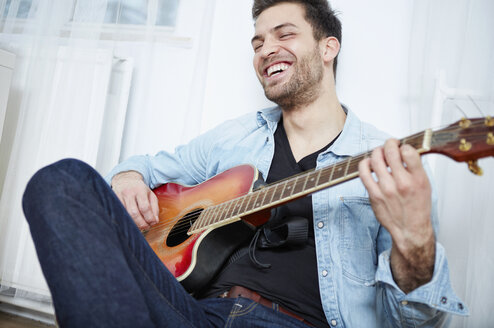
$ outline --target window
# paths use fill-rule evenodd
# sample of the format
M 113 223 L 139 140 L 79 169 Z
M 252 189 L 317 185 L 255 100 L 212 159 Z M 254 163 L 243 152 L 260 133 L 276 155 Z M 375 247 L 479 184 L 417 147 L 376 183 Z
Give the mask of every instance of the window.
M 150 25 L 170 27 L 174 27 L 176 23 L 176 19 L 179 0 L 108 0 L 107 4 L 106 13 L 104 19 L 104 23 L 109 24 L 144 25 Z M 36 8 L 31 8 L 36 1 L 30 0 L 6 0 L 2 18 L 8 17 L 10 11 L 10 15 L 20 19 L 27 19 L 31 11 L 35 12 Z M 85 0 L 74 0 L 74 9 L 68 21 L 73 21 L 75 12 L 79 1 Z

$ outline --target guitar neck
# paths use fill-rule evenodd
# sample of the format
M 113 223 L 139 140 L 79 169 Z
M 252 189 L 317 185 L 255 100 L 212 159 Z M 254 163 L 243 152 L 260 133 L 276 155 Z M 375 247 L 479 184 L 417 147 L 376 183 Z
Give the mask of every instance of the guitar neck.
M 238 220 L 242 217 L 264 210 L 269 209 L 305 196 L 321 190 L 347 181 L 359 177 L 358 168 L 359 162 L 366 158 L 370 157 L 371 151 L 352 157 L 350 157 L 333 165 L 323 168 L 310 170 L 305 172 L 274 183 L 240 197 L 221 204 L 210 207 L 204 210 L 189 230 L 189 234 L 197 233 L 207 229 L 228 224 Z M 429 151 L 432 137 L 432 130 L 427 130 L 400 140 L 400 144 L 408 144 L 417 149 L 419 153 L 423 154 Z

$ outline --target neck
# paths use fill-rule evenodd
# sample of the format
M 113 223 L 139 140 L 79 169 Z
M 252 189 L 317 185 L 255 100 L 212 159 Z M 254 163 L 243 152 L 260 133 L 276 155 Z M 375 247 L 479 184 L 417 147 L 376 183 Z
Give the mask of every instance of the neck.
M 321 93 L 317 99 L 310 103 L 300 107 L 287 109 L 282 108 L 283 116 L 283 122 L 292 151 L 297 161 L 302 158 L 322 148 L 328 144 L 340 133 L 343 128 L 346 117 L 346 115 L 336 95 L 333 82 L 332 87 Z

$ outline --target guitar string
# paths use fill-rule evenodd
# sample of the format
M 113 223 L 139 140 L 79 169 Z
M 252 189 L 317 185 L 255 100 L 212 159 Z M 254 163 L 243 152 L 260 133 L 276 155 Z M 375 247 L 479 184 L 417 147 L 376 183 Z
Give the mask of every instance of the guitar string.
M 186 231 L 187 229 L 188 230 L 191 225 L 190 221 L 191 220 L 197 219 L 202 211 L 198 210 L 193 212 L 188 213 L 188 217 L 187 215 L 181 220 L 184 220 L 184 224 L 181 226 L 187 227 Z M 176 234 L 177 233 L 181 233 L 185 232 L 185 230 L 179 229 L 181 225 L 181 224 L 177 225 L 176 225 L 175 229 L 172 231 L 176 233 L 170 233 L 169 235 L 171 236 Z M 361 155 L 353 157 L 350 164 L 355 164 L 355 160 L 365 156 L 366 154 L 362 155 Z M 464 134 L 461 136 L 474 136 L 479 138 L 483 138 L 485 136 L 481 136 L 480 137 L 478 133 L 474 134 Z M 450 131 L 460 131 L 463 129 L 461 128 L 453 127 Z M 343 161 L 343 165 L 339 165 L 342 166 L 346 165 L 347 161 Z M 230 219 L 227 217 L 228 218 L 218 221 L 219 222 Z M 324 173 L 328 173 L 330 172 L 325 172 L 321 174 L 321 177 Z M 477 141 L 475 140 L 469 139 L 471 140 L 469 141 Z M 409 139 L 413 136 L 411 136 L 406 139 Z M 412 141 L 418 141 L 416 140 L 409 140 Z M 339 164 L 341 164 L 342 163 L 338 163 L 335 167 Z M 424 135 L 420 135 L 421 138 Z M 224 205 L 224 203 L 222 204 L 218 204 L 220 205 Z M 215 204 L 213 207 L 216 206 Z M 199 213 L 196 212 L 200 211 Z
M 293 183 L 298 183 L 298 178 L 303 175 L 305 180 L 312 174 L 316 172 L 320 175 L 318 185 L 326 183 L 340 178 L 344 178 L 346 176 L 338 176 L 334 178 L 332 176 L 333 172 L 333 166 L 335 171 L 339 168 L 343 168 L 347 166 L 350 168 L 355 169 L 355 165 L 363 159 L 369 156 L 371 152 L 367 152 L 355 156 L 337 163 L 332 166 L 323 168 L 318 170 L 312 170 L 300 173 L 296 175 L 278 181 L 267 186 L 262 190 L 268 195 L 270 191 L 276 195 L 275 188 L 270 188 L 272 190 L 267 190 L 268 188 L 274 185 L 278 186 L 285 182 L 292 180 Z M 237 201 L 242 197 L 249 195 L 253 196 L 254 192 L 247 192 L 237 198 L 226 201 L 220 204 L 214 205 L 208 208 L 210 210 L 216 206 L 223 206 L 229 210 L 227 203 Z M 187 214 L 180 220 L 185 222 L 176 226 L 176 228 L 182 226 L 187 227 L 188 230 L 190 226 L 190 219 L 196 219 L 198 216 L 188 216 Z M 164 221 L 160 226 L 155 225 L 149 230 L 160 228 L 162 228 L 161 225 L 165 225 L 166 228 L 169 225 L 173 225 L 172 221 L 176 221 L 179 216 Z M 281 196 L 283 192 L 278 192 L 278 196 L 277 201 L 284 200 Z M 293 196 L 304 192 L 302 191 L 284 198 L 293 198 Z M 224 214 L 224 210 L 221 210 L 218 215 Z M 230 216 L 218 222 L 232 218 Z M 417 136 L 411 136 L 407 139 L 410 139 Z M 237 213 L 237 216 L 241 216 L 242 213 Z M 261 206 L 257 206 L 260 207 L 265 206 L 265 203 Z M 419 132 L 418 136 L 422 136 Z M 349 159 L 351 163 L 348 163 Z M 255 207 L 249 210 L 257 208 Z M 171 224 L 167 223 L 171 222 Z
M 228 207 L 226 204 L 230 202 L 237 201 L 241 198 L 247 195 L 252 195 L 256 192 L 265 192 L 267 195 L 270 191 L 276 195 L 275 189 L 276 187 L 273 188 L 274 185 L 278 186 L 283 182 L 281 180 L 271 184 L 258 191 L 252 192 L 247 192 L 236 198 L 209 207 L 206 209 L 211 209 L 217 206 L 223 206 Z M 176 216 L 166 220 L 155 225 L 148 230 L 149 231 L 153 229 L 162 228 L 161 224 L 166 226 L 167 228 L 167 224 L 172 221 L 176 221 L 180 216 Z M 192 212 L 188 212 L 180 221 L 188 221 L 188 219 L 194 219 L 198 217 L 194 216 L 189 216 L 189 214 L 195 214 Z M 297 179 L 300 176 L 305 175 L 306 180 L 315 170 L 310 170 L 297 175 Z M 335 168 L 339 166 L 343 167 L 347 165 L 346 160 L 341 163 L 334 164 Z M 175 227 L 179 227 L 180 225 L 190 227 L 190 222 L 182 222 L 184 223 L 179 225 Z M 283 180 L 289 180 L 293 179 L 293 182 L 295 182 L 296 175 Z M 355 161 L 358 157 L 362 157 L 366 154 L 362 154 L 353 158 Z M 332 167 L 327 167 L 319 170 L 324 170 L 328 171 Z M 228 221 L 228 218 L 223 219 Z M 283 197 L 278 200 L 284 199 Z M 266 190 L 270 187 L 270 190 Z M 293 193 L 292 195 L 289 197 L 293 197 Z M 255 209 L 255 207 L 249 210 Z M 238 215 L 242 213 L 237 213 Z M 223 212 L 224 210 L 220 211 Z
M 182 233 L 186 231 L 178 228 L 184 227 L 188 230 L 191 225 L 191 220 L 195 220 L 199 217 L 202 210 L 196 210 L 185 215 L 181 220 L 184 224 L 179 224 L 175 226 L 173 232 L 178 233 Z M 366 153 L 353 157 L 349 163 L 345 160 L 340 163 L 335 164 L 335 168 L 339 166 L 344 166 L 348 164 L 354 164 L 362 158 L 368 155 L 368 153 Z M 167 227 L 174 224 L 170 221 L 174 221 L 178 218 L 176 216 L 175 218 L 166 220 L 162 223 Z M 224 205 L 230 201 L 238 200 L 239 198 L 252 193 L 247 192 L 241 196 L 235 199 L 216 205 L 211 206 L 210 208 L 216 206 Z M 411 138 L 418 136 L 421 137 L 423 136 L 423 132 L 413 136 L 408 137 L 403 140 L 410 139 L 407 143 L 411 142 L 418 140 L 412 140 Z M 448 132 L 455 131 L 460 131 L 464 128 L 459 128 L 455 126 L 450 128 Z M 478 136 L 478 132 L 477 134 L 464 134 L 461 136 Z M 329 170 L 326 170 L 326 172 L 322 172 L 321 175 L 322 176 L 326 173 L 327 175 Z M 225 221 L 229 219 L 229 217 L 224 219 L 217 222 Z M 160 226 L 154 226 L 153 229 L 159 228 L 163 228 Z M 474 124 L 477 125 L 482 124 L 479 122 Z M 446 129 L 437 132 L 448 131 Z M 291 177 L 288 179 L 292 179 L 295 177 Z M 311 174 L 307 174 L 306 179 L 309 175 Z M 289 198 L 294 196 L 292 194 Z M 166 224 L 170 222 L 173 224 Z M 174 234 L 171 232 L 170 236 Z M 276 183 L 278 186 L 279 182 Z M 474 139 L 470 141 L 475 141 Z
M 177 224 L 170 235 L 178 234 L 183 233 L 191 227 L 190 220 L 196 219 L 201 215 L 197 215 L 193 212 L 190 212 L 183 217 L 183 218 L 179 220 L 184 222 Z M 333 166 L 320 169 L 322 171 L 319 178 L 319 185 L 329 182 L 336 179 L 331 178 L 332 171 Z M 348 164 L 353 164 L 353 166 L 357 163 L 364 158 L 370 154 L 368 153 L 364 153 L 351 158 L 351 163 L 347 163 L 348 159 L 334 165 L 334 168 L 340 167 L 344 167 Z M 161 224 L 160 223 L 151 227 L 148 231 L 164 228 L 167 228 L 174 225 L 172 221 L 176 221 L 179 216 L 166 220 Z M 231 201 L 238 201 L 242 197 L 246 195 L 252 195 L 252 192 L 248 192 L 240 197 L 239 197 L 220 204 L 214 205 L 207 209 L 210 209 L 216 206 L 222 206 L 228 207 L 224 205 Z M 303 172 L 307 179 L 314 170 L 310 172 Z M 302 191 L 298 193 L 294 194 L 284 198 L 294 198 L 294 195 L 304 192 Z M 282 193 L 279 192 L 278 201 L 285 199 L 281 197 Z M 225 221 L 232 218 L 231 216 L 217 222 Z M 279 181 L 274 184 L 279 185 L 281 181 Z M 240 212 L 235 216 L 242 216 Z M 327 178 L 322 180 L 322 183 L 320 182 L 322 177 Z M 293 176 L 289 178 L 295 180 Z M 219 215 L 223 214 L 223 209 Z M 272 191 L 276 194 L 273 187 Z M 341 176 L 339 178 L 343 178 L 346 176 Z M 249 210 L 255 209 L 255 207 Z M 207 228 L 207 226 L 203 228 Z M 179 229 L 184 228 L 186 229 Z
M 189 229 L 191 225 L 190 220 L 197 220 L 195 219 L 199 218 L 200 212 L 199 213 L 195 212 L 197 213 L 189 213 L 188 218 L 190 219 L 188 222 L 184 221 L 184 226 L 181 227 L 185 228 L 187 229 L 182 229 L 180 228 L 181 224 L 178 224 L 172 232 L 170 232 L 169 236 L 173 236 L 177 234 L 183 233 Z M 227 218 L 217 221 L 218 222 L 225 221 L 232 217 L 227 217 Z M 204 227 L 206 230 L 210 225 Z M 219 216 L 221 214 L 220 212 Z M 475 140 L 470 140 L 473 141 Z
M 204 209 L 199 209 L 188 213 L 179 220 L 184 222 L 177 225 L 175 225 L 173 232 L 178 233 L 182 233 L 189 229 L 191 225 L 190 221 L 198 218 Z M 344 160 L 332 166 L 321 169 L 319 169 L 324 171 L 320 173 L 322 177 L 324 173 L 325 174 L 329 174 L 330 169 L 344 166 L 349 165 L 349 167 L 369 155 L 370 152 L 361 154 L 350 158 L 350 163 L 347 164 L 348 160 Z M 165 220 L 150 228 L 148 231 L 164 228 L 162 226 L 163 224 L 165 229 L 166 228 L 173 225 L 173 222 L 177 220 L 181 216 L 176 216 L 176 217 Z M 464 128 L 459 127 L 455 125 L 453 126 L 449 126 L 438 131 L 436 131 L 437 134 L 448 131 L 449 133 L 456 132 L 464 130 Z M 226 201 L 226 202 L 208 207 L 208 209 L 218 206 L 225 206 L 228 202 L 237 201 L 242 197 L 253 194 L 253 192 L 247 192 L 234 199 Z M 407 143 L 411 144 L 411 142 L 416 141 L 411 138 L 423 137 L 424 132 L 420 132 L 416 134 L 403 139 L 401 143 Z M 317 170 L 312 170 L 309 172 L 303 172 L 295 176 L 291 176 L 283 180 L 293 180 L 294 183 L 296 178 L 300 177 L 298 176 L 306 175 L 305 179 Z M 472 134 L 461 134 L 465 137 L 472 136 L 477 136 L 480 138 L 486 137 L 484 135 L 480 135 L 477 133 Z M 470 127 L 474 127 L 478 125 L 484 125 L 483 121 L 475 121 Z M 284 182 L 281 180 L 276 182 L 265 187 L 266 188 L 273 185 L 279 185 Z M 217 222 L 226 221 L 232 217 L 228 217 L 224 219 Z M 241 212 L 236 214 L 240 216 Z M 184 230 L 179 228 L 188 228 Z M 292 195 L 287 198 L 294 197 Z M 284 199 L 283 197 L 278 200 Z M 417 146 L 421 146 L 418 143 Z M 475 140 L 470 140 L 471 141 L 477 141 Z M 417 140 L 420 142 L 422 140 Z

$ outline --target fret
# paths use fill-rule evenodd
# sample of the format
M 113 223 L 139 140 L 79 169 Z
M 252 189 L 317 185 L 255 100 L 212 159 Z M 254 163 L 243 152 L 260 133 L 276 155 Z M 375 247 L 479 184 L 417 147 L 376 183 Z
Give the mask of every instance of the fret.
M 219 215 L 215 223 L 223 221 L 227 216 L 227 212 L 226 208 L 228 204 L 227 203 L 222 203 L 218 209 Z
M 356 172 L 358 172 L 358 168 L 359 162 L 365 157 L 359 156 L 353 158 L 349 165 L 347 174 L 352 174 Z
M 239 208 L 239 213 L 243 213 L 246 212 L 246 206 L 247 208 L 249 194 L 245 195 L 241 198 L 243 199 L 241 204 Z
M 214 206 L 214 210 L 211 216 L 211 220 L 212 221 L 208 222 L 208 226 L 209 225 L 216 223 L 216 222 L 220 221 L 221 212 L 221 208 L 223 205 L 224 204 L 221 204 Z
M 242 197 L 234 200 L 235 203 L 234 208 L 232 212 L 231 216 L 234 217 L 238 216 L 240 212 L 240 208 L 244 201 L 244 197 Z
M 285 182 L 286 185 L 282 193 L 282 197 L 281 198 L 283 199 L 291 197 L 293 194 L 293 185 L 295 180 L 294 179 L 290 179 Z
M 226 218 L 229 219 L 230 219 L 234 216 L 232 214 L 235 207 L 236 202 L 235 200 L 231 200 L 227 203 L 230 203 L 229 208 L 228 206 L 227 214 Z
M 261 202 L 261 206 L 265 206 L 265 205 L 269 204 L 269 201 L 267 201 L 268 197 L 269 194 L 270 196 L 270 191 L 273 189 L 269 187 L 266 187 L 263 189 L 262 190 L 264 194 L 263 198 Z
M 420 133 L 410 136 L 407 137 L 400 140 L 401 145 L 408 144 L 412 146 L 417 149 L 421 149 L 423 146 L 423 144 L 425 136 L 425 132 L 420 132 Z
M 297 194 L 303 191 L 304 190 L 305 182 L 307 182 L 303 179 L 307 176 L 305 175 L 301 175 L 297 177 L 294 183 L 293 192 L 292 190 L 292 195 Z
M 345 177 L 348 173 L 348 170 L 350 163 L 351 162 L 353 158 L 351 156 L 347 161 L 345 170 L 344 175 Z
M 331 171 L 330 172 L 331 167 L 325 167 L 320 169 L 320 172 L 318 180 L 318 186 L 321 185 L 328 183 L 330 181 L 330 177 Z
M 207 208 L 202 212 L 196 222 L 201 222 L 206 226 L 210 224 L 213 220 L 212 214 L 210 209 L 212 208 L 210 207 L 211 208 Z
M 210 213 L 207 208 L 200 212 L 200 213 L 196 220 L 191 224 L 191 228 L 194 224 L 200 224 L 198 223 L 204 222 L 207 222 L 209 218 Z
M 333 173 L 332 180 L 337 180 L 344 176 L 344 172 L 343 165 L 341 163 L 337 163 L 339 164 L 335 165 L 334 171 Z
M 283 194 L 286 187 L 288 181 L 287 181 L 280 183 L 284 186 L 283 187 L 279 194 L 278 199 L 279 200 L 283 199 Z
M 304 184 L 302 190 L 303 191 L 307 190 L 306 189 L 307 183 L 310 175 L 308 173 L 306 176 L 305 174 Z
M 332 165 L 331 168 L 331 173 L 329 179 L 329 180 L 332 184 L 332 180 L 334 175 L 335 168 L 335 165 Z
M 255 192 L 256 196 L 252 206 L 254 207 L 251 209 L 259 208 L 261 204 L 260 203 L 258 200 L 260 195 L 261 195 L 261 192 L 260 191 L 257 191 Z
M 316 173 L 317 177 L 316 178 L 316 186 L 319 186 L 321 184 L 320 179 L 321 179 L 322 171 L 321 169 L 318 170 L 313 173 Z
M 253 203 L 254 197 L 254 196 L 251 192 L 248 196 L 248 201 L 246 203 L 245 210 L 242 212 L 248 212 L 252 210 L 253 206 L 252 206 L 254 202 Z
M 283 181 L 285 182 L 280 182 L 275 190 L 275 194 L 273 198 L 276 198 L 272 201 L 275 202 L 276 202 L 284 198 L 282 196 L 286 186 L 287 182 L 288 181 Z
M 316 179 L 315 174 L 316 176 L 315 172 L 310 172 L 312 173 L 308 175 L 307 183 L 306 184 L 304 190 L 308 190 L 314 188 L 316 184 Z
M 275 195 L 277 195 L 277 191 L 279 187 L 280 189 L 281 184 L 279 184 L 281 183 L 277 184 L 273 186 L 271 198 L 269 203 L 273 203 L 275 198 Z
M 197 220 L 196 220 L 192 226 L 193 227 L 199 229 L 204 227 L 207 226 L 207 220 L 205 219 L 199 219 Z

